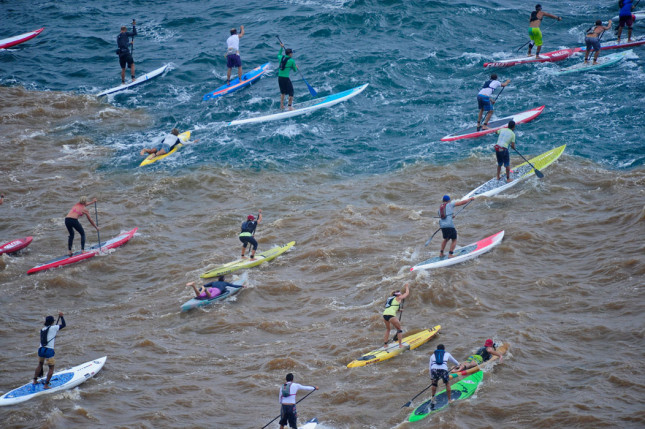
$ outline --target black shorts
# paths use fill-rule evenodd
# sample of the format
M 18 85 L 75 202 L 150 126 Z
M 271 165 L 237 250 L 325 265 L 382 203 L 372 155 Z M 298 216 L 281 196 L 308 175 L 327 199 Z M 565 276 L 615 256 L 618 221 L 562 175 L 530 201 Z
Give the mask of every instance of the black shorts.
M 131 69 L 134 62 L 133 58 L 130 52 L 125 54 L 123 54 L 119 55 L 119 62 L 122 69 L 126 68 L 126 63 L 130 69 Z
M 278 80 L 280 89 L 280 93 L 283 94 L 293 97 L 294 95 L 294 91 L 292 83 L 289 77 L 278 77 Z
M 254 250 L 257 250 L 258 244 L 254 237 L 252 236 L 242 236 L 240 237 L 239 238 L 242 243 L 243 243 L 243 247 L 246 248 L 248 243 L 249 245 L 253 247 Z
M 385 321 L 389 321 L 392 318 L 396 316 L 391 315 L 383 315 L 383 317 Z
M 631 29 L 633 24 L 633 20 L 631 12 L 629 15 L 625 16 L 619 16 L 619 22 L 618 27 L 620 28 L 625 26 L 629 29 Z
M 457 232 L 455 228 L 441 228 L 443 239 L 457 240 Z
M 291 428 L 297 429 L 297 414 L 296 405 L 284 405 L 284 403 L 281 407 L 281 412 L 279 424 L 282 426 L 284 426 L 288 423 Z
M 431 371 L 431 375 L 432 385 L 437 386 L 439 378 L 443 380 L 444 384 L 447 384 L 449 380 L 449 374 L 447 370 L 441 369 L 432 369 Z

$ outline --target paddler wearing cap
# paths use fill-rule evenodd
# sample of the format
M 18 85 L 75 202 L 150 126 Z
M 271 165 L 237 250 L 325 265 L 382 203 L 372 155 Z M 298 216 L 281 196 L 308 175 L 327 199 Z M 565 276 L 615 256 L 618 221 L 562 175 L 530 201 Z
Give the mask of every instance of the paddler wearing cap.
M 489 360 L 494 356 L 498 356 L 501 364 L 503 360 L 503 356 L 501 352 L 496 351 L 496 346 L 492 339 L 487 339 L 484 344 L 484 346 L 478 349 L 475 353 L 471 355 L 462 363 L 458 366 L 452 369 L 451 372 L 459 372 L 467 369 L 472 368 L 485 362 Z
M 237 67 L 239 80 L 242 81 L 242 66 L 239 48 L 239 39 L 243 37 L 245 33 L 244 26 L 240 24 L 240 30 L 239 35 L 236 28 L 231 28 L 230 35 L 227 39 L 227 50 L 226 54 L 227 64 L 227 85 L 230 85 L 232 69 L 233 67 Z
M 409 284 L 405 284 L 405 292 L 402 293 L 400 290 L 393 291 L 390 297 L 387 298 L 383 315 L 384 322 L 386 326 L 386 331 L 384 339 L 384 345 L 387 347 L 392 324 L 397 329 L 397 333 L 394 340 L 398 340 L 399 346 L 402 349 L 402 332 L 403 334 L 401 323 L 397 317 L 397 313 L 401 308 L 401 303 L 405 298 L 409 296 Z
M 452 240 L 449 252 L 449 257 L 452 257 L 457 243 L 457 232 L 453 220 L 454 214 L 454 207 L 464 205 L 475 199 L 473 197 L 456 202 L 451 202 L 450 195 L 443 195 L 443 202 L 440 206 L 439 211 L 439 225 L 441 229 L 443 238 L 443 242 L 442 242 L 439 256 L 443 258 L 446 245 L 449 240 Z
M 245 253 L 247 244 L 250 244 L 252 248 L 250 251 L 250 259 L 254 260 L 255 253 L 257 249 L 258 244 L 254 237 L 254 234 L 258 224 L 261 223 L 262 217 L 262 211 L 260 208 L 257 220 L 254 215 L 248 215 L 247 220 L 242 223 L 241 228 L 241 233 L 239 234 L 239 238 L 243 245 L 241 254 L 242 258 L 245 258 Z
M 66 323 L 62 312 L 58 313 L 60 324 L 54 322 L 54 317 L 50 315 L 46 317 L 44 325 L 40 332 L 40 345 L 38 352 L 39 362 L 34 375 L 33 384 L 37 384 L 38 380 L 43 374 L 43 366 L 44 364 L 48 365 L 48 373 L 46 379 L 43 383 L 44 385 L 43 389 L 50 389 L 50 381 L 54 372 L 55 359 L 54 358 L 55 353 L 54 350 L 55 339 L 59 330 L 66 328 Z
M 278 56 L 278 61 L 279 65 L 278 70 L 278 81 L 281 94 L 280 103 L 280 109 L 284 111 L 284 99 L 286 94 L 288 97 L 288 110 L 293 110 L 292 104 L 293 104 L 294 91 L 292 83 L 289 76 L 291 70 L 298 71 L 295 61 L 292 57 L 294 52 L 291 48 L 285 48 L 284 44 L 280 43 L 281 47 Z M 284 48 L 285 55 L 282 54 Z

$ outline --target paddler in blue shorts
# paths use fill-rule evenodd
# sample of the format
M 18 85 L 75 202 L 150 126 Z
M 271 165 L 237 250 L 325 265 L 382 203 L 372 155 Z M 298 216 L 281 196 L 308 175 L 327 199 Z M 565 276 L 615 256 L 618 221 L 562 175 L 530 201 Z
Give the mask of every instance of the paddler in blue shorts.
M 278 56 L 278 81 L 281 94 L 280 103 L 280 109 L 284 111 L 284 98 L 286 94 L 288 97 L 288 110 L 293 110 L 292 103 L 293 103 L 294 91 L 292 83 L 289 76 L 291 70 L 298 71 L 295 61 L 292 57 L 294 52 L 291 48 L 284 49 L 286 54 L 282 55 L 284 44 L 280 43 L 281 47 Z
M 241 224 L 241 233 L 239 234 L 239 238 L 243 245 L 242 248 L 241 257 L 245 259 L 245 252 L 248 243 L 250 250 L 250 260 L 254 260 L 254 258 L 258 245 L 258 244 L 254 237 L 254 234 L 258 224 L 261 223 L 262 217 L 262 211 L 260 208 L 257 220 L 254 215 L 248 215 L 247 220 Z
M 239 80 L 242 81 L 242 66 L 239 48 L 239 39 L 243 37 L 245 33 L 244 26 L 240 25 L 240 32 L 238 35 L 236 27 L 230 30 L 230 35 L 227 39 L 227 51 L 226 55 L 227 63 L 227 85 L 230 85 L 231 75 L 233 67 L 237 67 Z
M 439 225 L 442 232 L 443 240 L 440 251 L 439 257 L 443 258 L 446 245 L 449 240 L 452 240 L 451 246 L 449 252 L 449 258 L 453 257 L 457 242 L 457 232 L 453 221 L 454 213 L 454 207 L 464 205 L 475 199 L 474 197 L 452 203 L 449 195 L 443 195 L 443 202 L 439 209 L 439 218 L 440 216 Z
M 469 356 L 466 361 L 460 364 L 459 366 L 452 369 L 451 372 L 458 372 L 463 371 L 467 369 L 472 368 L 485 362 L 489 360 L 494 356 L 498 356 L 500 360 L 500 364 L 503 360 L 503 356 L 501 352 L 496 351 L 496 346 L 492 339 L 487 339 L 483 347 L 479 348 L 474 354 Z
M 539 58 L 539 54 L 543 43 L 542 38 L 542 34 L 540 28 L 541 23 L 544 16 L 546 16 L 561 21 L 562 18 L 546 12 L 542 11 L 542 7 L 539 3 L 535 7 L 535 11 L 531 12 L 530 21 L 528 32 L 530 40 L 528 51 L 528 56 L 532 56 L 531 52 L 534 45 L 537 46 L 536 54 L 536 58 Z
M 507 86 L 510 82 L 510 79 L 503 83 L 499 83 L 497 74 L 493 73 L 490 77 L 490 80 L 486 81 L 477 95 L 477 99 L 479 110 L 477 124 L 477 131 L 484 129 L 488 129 L 488 123 L 494 111 L 493 106 L 495 101 L 490 99 L 496 88 Z M 482 125 L 480 125 L 484 111 L 488 112 L 487 113 Z
M 55 361 L 54 357 L 55 353 L 54 349 L 55 341 L 58 332 L 66 327 L 66 323 L 62 312 L 58 312 L 60 323 L 59 325 L 58 322 L 54 323 L 54 316 L 47 316 L 43 327 L 40 332 L 40 345 L 38 352 L 39 362 L 34 375 L 33 382 L 34 386 L 38 381 L 38 377 L 43 376 L 43 365 L 48 365 L 48 371 L 46 379 L 43 383 L 45 389 L 51 389 L 50 381 L 54 372 Z
M 512 119 L 508 124 L 508 128 L 503 128 L 496 131 L 499 136 L 494 148 L 496 152 L 497 164 L 497 180 L 500 180 L 501 168 L 503 164 L 506 171 L 506 179 L 507 183 L 513 181 L 510 177 L 510 161 L 509 144 L 512 149 L 515 149 L 515 145 L 516 137 L 514 131 L 515 123 Z
M 594 65 L 597 64 L 597 60 L 601 49 L 600 39 L 605 31 L 610 29 L 612 25 L 612 20 L 608 20 L 608 26 L 603 26 L 601 20 L 597 20 L 594 27 L 590 27 L 587 31 L 585 39 L 586 46 L 586 50 L 584 62 L 587 63 L 590 55 L 592 51 L 595 51 L 593 63 Z

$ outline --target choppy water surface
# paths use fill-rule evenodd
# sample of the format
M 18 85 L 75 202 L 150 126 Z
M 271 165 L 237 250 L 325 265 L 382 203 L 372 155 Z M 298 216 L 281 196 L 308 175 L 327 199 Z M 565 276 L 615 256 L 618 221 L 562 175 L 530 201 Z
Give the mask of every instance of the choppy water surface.
M 442 144 L 440 137 L 475 122 L 475 94 L 489 73 L 482 62 L 512 56 L 524 40 L 530 5 L 510 2 L 293 1 L 274 2 L 137 2 L 131 3 L 11 2 L 0 5 L 4 23 L 0 39 L 46 26 L 39 37 L 0 53 L 0 131 L 3 136 L 1 243 L 31 234 L 35 241 L 18 257 L 0 256 L 0 336 L 1 340 L 0 391 L 5 392 L 30 380 L 36 363 L 37 332 L 45 315 L 64 310 L 68 325 L 56 341 L 58 370 L 107 354 L 104 370 L 79 388 L 0 410 L 2 427 L 261 427 L 278 414 L 277 389 L 286 372 L 321 388 L 298 406 L 301 422 L 317 416 L 323 428 L 460 427 L 642 427 L 645 384 L 640 368 L 643 346 L 643 296 L 645 212 L 643 47 L 636 48 L 627 60 L 602 72 L 556 77 L 551 72 L 579 60 L 498 70 L 499 78 L 513 80 L 495 105 L 501 116 L 546 104 L 545 112 L 533 122 L 518 126 L 518 150 L 529 157 L 567 143 L 566 153 L 543 173 L 495 198 L 474 201 L 456 220 L 462 246 L 505 229 L 503 244 L 479 259 L 443 270 L 410 273 L 409 267 L 438 251 L 439 236 L 427 248 L 422 245 L 437 228 L 435 213 L 444 193 L 459 198 L 494 175 L 493 136 Z M 204 103 L 200 98 L 225 80 L 224 42 L 232 25 L 247 27 L 240 45 L 245 69 L 277 59 L 277 35 L 296 50 L 295 58 L 309 82 L 322 96 L 370 82 L 367 91 L 348 102 L 298 119 L 244 127 L 225 127 L 229 120 L 276 108 L 279 101 L 275 73 L 235 95 Z M 439 341 L 461 360 L 488 337 L 512 344 L 504 363 L 488 370 L 476 395 L 420 424 L 404 423 L 410 411 L 399 407 L 428 385 L 427 360 Z M 229 301 L 184 314 L 178 309 L 193 293 L 184 285 L 206 270 L 239 256 L 238 223 L 261 207 L 265 217 L 257 232 L 261 250 L 296 239 L 294 250 L 249 272 L 249 287 Z M 67 235 L 62 219 L 81 194 L 97 198 L 102 240 L 139 226 L 139 234 L 126 246 L 109 255 L 58 270 L 27 276 L 27 269 L 65 253 Z M 412 288 L 401 318 L 406 332 L 442 324 L 440 338 L 390 361 L 349 371 L 345 364 L 379 345 L 383 333 L 382 306 L 388 294 L 408 281 Z M 172 70 L 157 80 L 105 101 L 91 96 L 120 80 L 114 45 L 119 26 L 135 17 L 140 24 L 134 54 L 139 74 L 169 62 Z M 544 4 L 545 10 L 565 17 L 561 23 L 544 22 L 545 51 L 580 45 L 589 22 L 617 14 L 601 2 Z M 138 151 L 174 125 L 200 139 L 164 162 L 140 170 Z M 311 99 L 303 82 L 294 77 L 297 102 Z M 90 245 L 97 239 L 84 219 Z M 635 24 L 635 35 L 645 33 L 645 25 Z

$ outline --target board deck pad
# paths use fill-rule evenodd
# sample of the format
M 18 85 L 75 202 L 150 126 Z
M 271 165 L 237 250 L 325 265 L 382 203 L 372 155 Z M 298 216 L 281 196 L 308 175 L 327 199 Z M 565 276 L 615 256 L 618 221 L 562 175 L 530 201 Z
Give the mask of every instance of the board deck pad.
M 14 398 L 22 396 L 31 395 L 31 394 L 44 391 L 44 381 L 46 380 L 46 376 L 39 379 L 37 384 L 29 384 L 22 386 L 16 390 L 12 391 L 10 395 L 7 395 L 8 398 Z M 73 378 L 74 374 L 72 371 L 67 373 L 60 374 L 51 377 L 50 384 L 51 388 L 59 387 L 68 382 Z
M 474 394 L 483 378 L 483 373 L 479 371 L 466 377 L 451 386 L 451 400 L 456 401 L 466 399 Z M 418 406 L 409 417 L 409 421 L 413 422 L 421 420 L 428 416 L 441 410 L 447 407 L 449 404 L 446 390 L 444 389 L 435 396 L 436 403 L 432 404 L 430 398 Z

